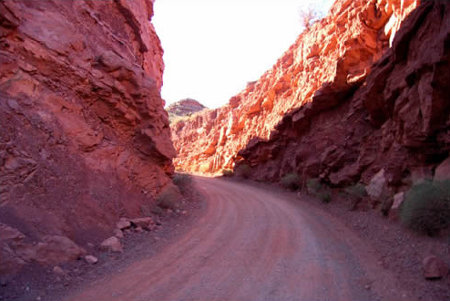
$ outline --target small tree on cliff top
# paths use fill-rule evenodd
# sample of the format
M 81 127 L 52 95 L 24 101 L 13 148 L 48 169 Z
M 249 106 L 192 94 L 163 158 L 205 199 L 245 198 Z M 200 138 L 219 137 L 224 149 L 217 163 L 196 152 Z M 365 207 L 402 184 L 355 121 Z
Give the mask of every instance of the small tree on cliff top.
M 311 6 L 302 6 L 304 7 L 300 7 L 298 11 L 301 24 L 306 28 L 304 29 L 309 29 L 313 24 L 321 18 L 322 18 L 321 14 Z

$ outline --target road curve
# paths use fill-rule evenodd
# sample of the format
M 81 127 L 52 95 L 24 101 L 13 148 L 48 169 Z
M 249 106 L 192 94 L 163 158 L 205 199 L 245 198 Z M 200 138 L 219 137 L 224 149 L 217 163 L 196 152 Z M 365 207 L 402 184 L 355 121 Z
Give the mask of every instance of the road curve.
M 157 254 L 133 264 L 121 271 L 83 289 L 75 295 L 67 297 L 66 301 L 190 301 L 260 301 L 264 300 L 277 301 L 326 301 L 411 300 L 404 292 L 400 292 L 392 275 L 379 268 L 370 249 L 349 230 L 330 216 L 306 202 L 298 202 L 264 188 L 225 180 L 195 177 L 195 184 L 207 200 L 207 209 L 190 230 Z

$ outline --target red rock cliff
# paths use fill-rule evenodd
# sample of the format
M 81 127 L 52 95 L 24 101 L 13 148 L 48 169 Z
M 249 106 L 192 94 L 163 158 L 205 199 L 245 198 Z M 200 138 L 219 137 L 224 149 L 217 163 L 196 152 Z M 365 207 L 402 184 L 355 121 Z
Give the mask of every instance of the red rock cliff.
M 368 183 L 375 174 L 382 170 L 388 184 L 395 189 L 411 185 L 417 178 L 432 177 L 437 166 L 447 158 L 450 150 L 450 88 L 448 84 L 450 79 L 450 3 L 446 1 L 424 1 L 405 21 L 394 40 L 393 45 L 373 67 L 370 75 L 352 91 L 342 94 L 340 88 L 326 93 L 316 93 L 310 105 L 303 106 L 284 116 L 268 140 L 254 139 L 239 154 L 245 163 L 252 167 L 252 176 L 257 179 L 276 180 L 290 172 L 298 172 L 303 179 L 319 177 L 330 184 L 344 185 L 360 181 Z M 442 164 L 448 167 L 448 160 Z
M 107 234 L 120 215 L 137 216 L 170 181 L 169 175 L 173 172 L 172 158 L 175 154 L 170 138 L 168 120 L 159 91 L 162 84 L 163 63 L 160 42 L 150 21 L 153 14 L 153 0 L 67 1 L 21 1 L 8 0 L 0 2 L 0 217 L 3 229 L 0 240 L 8 242 L 2 253 L 2 268 L 7 269 L 6 262 L 19 265 L 34 259 L 38 260 L 39 254 L 18 254 L 22 241 L 50 243 L 52 236 L 65 236 L 82 245 L 89 242 L 95 243 Z M 12 235 L 3 237 L 4 232 Z
M 372 64 L 381 57 L 389 46 L 402 21 L 417 5 L 418 1 L 406 0 L 361 1 L 338 0 L 331 9 L 330 14 L 300 35 L 295 44 L 290 47 L 272 68 L 257 81 L 249 84 L 245 90 L 230 99 L 227 105 L 216 110 L 203 112 L 190 121 L 183 121 L 172 125 L 172 135 L 178 155 L 174 162 L 179 169 L 195 172 L 218 172 L 222 169 L 232 167 L 240 150 L 247 147 L 252 139 L 269 139 L 274 128 L 282 119 L 285 114 L 297 108 L 310 105 L 314 97 L 332 95 L 337 97 L 327 97 L 325 106 L 330 106 L 329 102 L 337 104 L 347 95 L 352 93 L 357 85 L 361 84 L 370 72 Z M 319 100 L 313 106 L 319 106 Z

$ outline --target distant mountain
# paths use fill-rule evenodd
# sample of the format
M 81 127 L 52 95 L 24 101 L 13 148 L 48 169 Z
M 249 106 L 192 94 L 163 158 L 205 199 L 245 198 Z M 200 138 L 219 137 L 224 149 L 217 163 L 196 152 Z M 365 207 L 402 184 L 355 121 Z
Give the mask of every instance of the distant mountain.
M 193 114 L 203 110 L 207 108 L 196 100 L 188 98 L 185 99 L 181 100 L 174 103 L 168 106 L 166 109 L 169 114 L 169 119 L 171 123 L 176 120 L 182 119 L 185 117 L 189 117 Z

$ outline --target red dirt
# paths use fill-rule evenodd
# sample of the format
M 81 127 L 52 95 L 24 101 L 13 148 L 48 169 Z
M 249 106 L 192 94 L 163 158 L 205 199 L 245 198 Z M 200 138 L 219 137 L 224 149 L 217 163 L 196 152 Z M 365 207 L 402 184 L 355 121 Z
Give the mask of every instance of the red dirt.
M 251 300 L 404 300 L 443 301 L 449 299 L 450 276 L 438 281 L 427 281 L 423 279 L 421 265 L 422 258 L 431 253 L 449 262 L 447 237 L 431 238 L 417 235 L 372 211 L 349 211 L 350 201 L 333 197 L 331 204 L 322 204 L 312 197 L 284 191 L 276 186 L 247 181 L 200 178 L 195 178 L 196 185 L 206 202 L 191 202 L 187 204 L 188 215 L 172 214 L 157 231 L 129 236 L 125 241 L 125 252 L 121 255 L 99 255 L 100 263 L 92 267 L 80 262 L 63 266 L 69 273 L 70 279 L 54 282 L 55 276 L 51 271 L 29 274 L 28 282 L 22 282 L 21 287 L 16 287 L 16 298 L 6 296 L 6 300 L 59 300 Z M 36 286 L 35 279 L 47 277 L 47 282 Z M 10 291 L 12 283 L 4 288 Z
M 196 178 L 197 186 L 207 201 L 207 209 L 188 230 L 157 253 L 152 253 L 105 277 L 69 293 L 66 300 L 282 300 L 445 300 L 446 292 L 442 290 L 447 282 L 435 282 L 440 290 L 420 292 L 419 285 L 416 290 L 411 286 L 421 281 L 414 275 L 415 281 L 404 281 L 396 268 L 385 264 L 380 258 L 386 255 L 377 248 L 383 244 L 368 241 L 375 237 L 380 240 L 384 233 L 376 228 L 371 236 L 361 237 L 364 232 L 351 230 L 341 219 L 329 214 L 304 197 L 299 201 L 293 194 L 255 184 L 240 183 L 218 179 Z M 371 218 L 367 221 L 380 225 L 384 224 Z M 393 256 L 402 247 L 393 246 Z M 442 241 L 434 244 L 442 247 Z M 345 222 L 352 227 L 352 222 Z
M 145 231 L 141 233 L 127 233 L 122 241 L 124 248 L 124 253 L 109 253 L 100 250 L 98 246 L 89 247 L 88 251 L 99 259 L 97 264 L 91 265 L 82 260 L 74 261 L 59 265 L 67 274 L 61 277 L 53 272 L 53 267 L 44 267 L 36 264 L 26 266 L 18 276 L 9 281 L 4 282 L 0 288 L 0 300 L 15 301 L 34 301 L 40 299 L 47 301 L 59 301 L 71 291 L 94 281 L 115 273 L 137 261 L 154 255 L 161 251 L 169 244 L 185 233 L 204 211 L 205 205 L 198 193 L 192 189 L 187 189 L 183 192 L 185 199 L 177 210 L 173 212 L 165 210 L 155 220 L 159 224 L 156 229 L 150 232 Z

